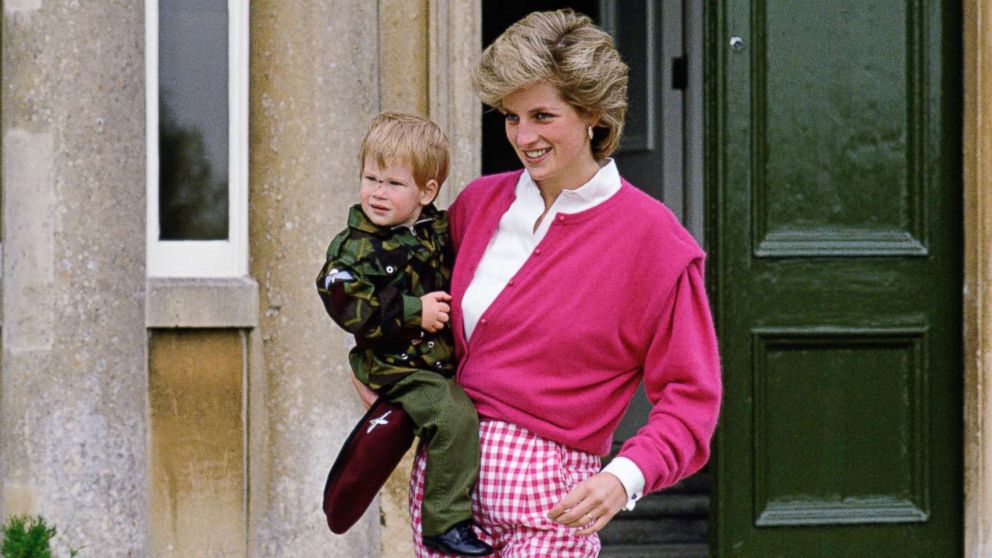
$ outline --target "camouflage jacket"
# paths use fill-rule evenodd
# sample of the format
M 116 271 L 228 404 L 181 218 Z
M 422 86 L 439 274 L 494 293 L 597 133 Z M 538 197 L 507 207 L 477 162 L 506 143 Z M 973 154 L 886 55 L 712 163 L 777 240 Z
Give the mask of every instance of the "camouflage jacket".
M 454 374 L 454 352 L 450 324 L 435 334 L 421 329 L 422 296 L 433 291 L 449 289 L 453 261 L 446 213 L 431 205 L 424 208 L 419 219 L 414 225 L 383 228 L 373 224 L 357 204 L 350 209 L 347 228 L 334 238 L 327 249 L 327 259 L 317 278 L 317 289 L 327 312 L 337 324 L 355 336 L 356 345 L 350 352 L 349 361 L 357 378 L 373 389 L 379 389 L 417 370 L 433 370 L 449 377 Z

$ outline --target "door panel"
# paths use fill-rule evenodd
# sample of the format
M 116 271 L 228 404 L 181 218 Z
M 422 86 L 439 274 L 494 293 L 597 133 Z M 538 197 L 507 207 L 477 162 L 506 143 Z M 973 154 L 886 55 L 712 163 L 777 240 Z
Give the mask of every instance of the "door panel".
M 708 14 L 710 89 L 710 179 L 715 237 L 711 252 L 718 329 L 721 338 L 726 396 L 718 438 L 716 547 L 719 556 L 927 556 L 960 556 L 962 537 L 960 148 L 958 7 L 949 2 L 910 0 L 905 2 L 729 0 Z
M 803 23 L 802 8 L 793 3 L 771 2 L 756 8 L 752 28 L 751 106 L 756 162 L 754 169 L 755 234 L 758 256 L 906 254 L 924 255 L 921 221 L 924 142 L 928 126 L 922 94 L 926 83 L 924 46 L 926 22 L 920 3 L 887 2 L 883 10 L 876 3 L 832 2 L 831 8 L 806 14 L 817 19 Z

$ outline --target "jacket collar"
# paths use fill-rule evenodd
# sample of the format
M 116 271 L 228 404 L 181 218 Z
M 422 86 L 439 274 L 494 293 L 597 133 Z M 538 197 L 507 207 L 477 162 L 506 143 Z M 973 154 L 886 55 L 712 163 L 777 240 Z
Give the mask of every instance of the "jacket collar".
M 373 223 L 363 212 L 360 204 L 355 204 L 349 209 L 348 226 L 359 231 L 382 236 L 387 236 L 399 229 L 408 228 L 404 225 L 398 225 L 391 227 L 381 227 Z M 432 222 L 438 218 L 440 212 L 433 203 L 423 208 L 419 218 L 412 226 L 419 227 Z

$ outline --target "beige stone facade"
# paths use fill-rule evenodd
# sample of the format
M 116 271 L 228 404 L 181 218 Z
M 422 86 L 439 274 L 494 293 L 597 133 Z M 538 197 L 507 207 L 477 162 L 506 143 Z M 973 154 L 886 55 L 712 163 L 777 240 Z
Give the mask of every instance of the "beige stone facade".
M 386 108 L 434 116 L 446 126 L 458 156 L 450 185 L 479 174 L 478 107 L 468 88 L 467 75 L 447 76 L 448 62 L 457 58 L 464 67 L 478 48 L 478 7 L 472 2 L 252 2 L 250 7 L 249 170 L 249 275 L 224 279 L 147 278 L 145 262 L 145 7 L 143 2 L 60 2 L 6 0 L 3 4 L 3 332 L 3 362 L 0 385 L 0 515 L 42 514 L 59 527 L 58 552 L 83 547 L 83 556 L 408 556 L 411 551 L 402 471 L 365 517 L 343 537 L 329 533 L 319 506 L 325 474 L 362 409 L 350 385 L 346 359 L 350 338 L 329 324 L 311 285 L 330 237 L 345 224 L 346 208 L 356 199 L 358 145 L 370 116 Z
M 253 1 L 250 13 L 250 151 L 249 276 L 229 279 L 150 279 L 146 278 L 144 3 L 120 0 L 90 1 L 4 0 L 2 34 L 2 367 L 0 371 L 0 519 L 18 513 L 43 514 L 59 527 L 58 552 L 84 546 L 83 556 L 409 557 L 411 553 L 405 507 L 408 458 L 373 509 L 344 537 L 329 533 L 319 506 L 324 476 L 361 408 L 347 378 L 348 337 L 329 325 L 311 287 L 327 241 L 344 223 L 346 206 L 354 202 L 358 144 L 370 116 L 383 109 L 415 111 L 436 119 L 451 137 L 454 167 L 441 201 L 446 202 L 480 170 L 479 106 L 468 84 L 468 71 L 481 43 L 481 3 L 477 0 Z M 992 7 L 982 0 L 965 0 L 965 185 L 966 517 L 965 542 L 969 558 L 988 557 L 992 544 L 992 351 Z

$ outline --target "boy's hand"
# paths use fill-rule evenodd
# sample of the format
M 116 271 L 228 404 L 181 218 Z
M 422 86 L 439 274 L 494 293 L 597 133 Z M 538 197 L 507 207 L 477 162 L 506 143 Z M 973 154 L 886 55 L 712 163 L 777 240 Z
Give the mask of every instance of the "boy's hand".
M 440 331 L 449 320 L 450 307 L 449 303 L 451 299 L 450 295 L 442 291 L 436 291 L 427 294 L 421 297 L 422 305 L 422 310 L 421 327 L 425 330 L 432 333 Z

